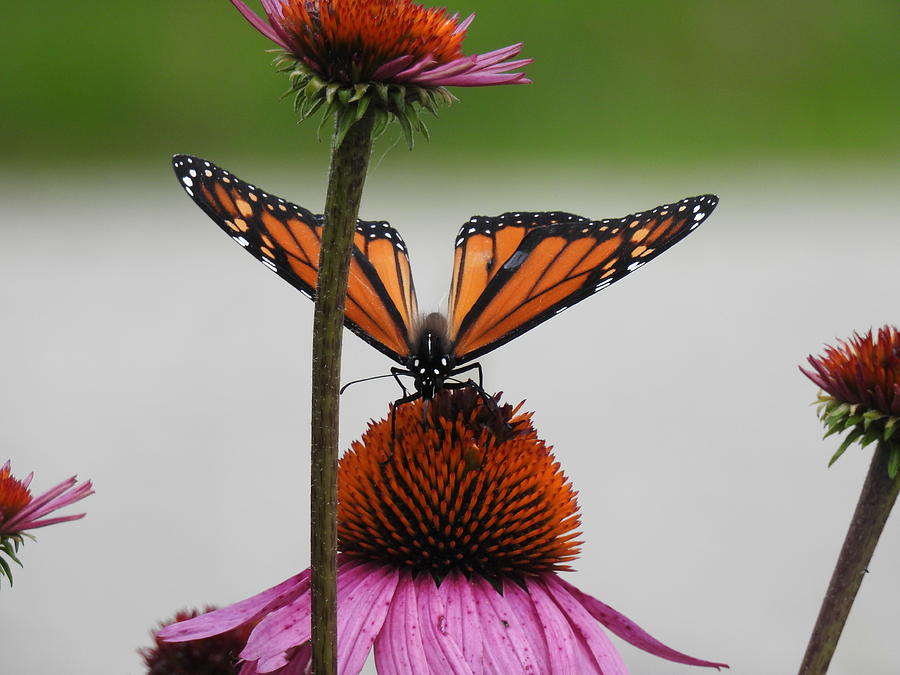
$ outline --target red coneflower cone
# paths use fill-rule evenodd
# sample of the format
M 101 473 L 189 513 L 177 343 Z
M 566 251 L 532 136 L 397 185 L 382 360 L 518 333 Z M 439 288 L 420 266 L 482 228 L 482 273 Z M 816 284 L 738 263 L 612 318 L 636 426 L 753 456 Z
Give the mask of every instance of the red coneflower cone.
M 379 674 L 501 673 L 618 674 L 627 672 L 622 659 L 601 626 L 643 650 L 679 663 L 720 668 L 726 665 L 697 659 L 665 646 L 621 614 L 557 576 L 577 557 L 579 516 L 575 492 L 547 446 L 537 436 L 529 414 L 519 414 L 506 404 L 492 410 L 473 391 L 443 392 L 431 403 L 424 425 L 421 401 L 397 408 L 394 441 L 389 419 L 371 423 L 367 432 L 340 460 L 339 487 L 338 659 L 340 673 L 359 673 L 373 645 Z M 240 655 L 245 661 L 241 675 L 304 673 L 310 664 L 310 582 L 308 570 L 243 602 L 162 629 L 160 640 L 181 641 L 203 638 L 258 621 Z
M 833 464 L 853 442 L 857 442 L 863 447 L 876 442 L 876 447 L 858 502 L 799 671 L 800 675 L 820 675 L 826 672 L 864 576 L 870 571 L 870 563 L 878 541 L 900 491 L 900 434 L 895 434 L 900 418 L 900 333 L 894 326 L 883 326 L 875 335 L 871 330 L 863 335 L 856 333 L 847 340 L 839 340 L 837 346 L 826 346 L 824 355 L 807 357 L 812 370 L 800 370 L 824 391 L 819 397 L 819 415 L 826 427 L 826 437 L 834 433 L 849 432 L 829 463 Z

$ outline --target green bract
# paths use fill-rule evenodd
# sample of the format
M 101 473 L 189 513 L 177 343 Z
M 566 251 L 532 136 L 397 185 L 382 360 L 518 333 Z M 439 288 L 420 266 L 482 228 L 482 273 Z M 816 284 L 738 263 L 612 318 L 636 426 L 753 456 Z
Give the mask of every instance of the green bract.
M 399 123 L 409 148 L 413 147 L 415 133 L 420 133 L 427 139 L 428 131 L 421 114 L 427 112 L 437 117 L 437 110 L 441 104 L 449 105 L 458 99 L 445 87 L 425 87 L 416 85 L 374 82 L 368 83 L 347 84 L 326 82 L 307 66 L 283 50 L 279 50 L 274 64 L 278 70 L 289 74 L 290 90 L 284 95 L 293 97 L 293 106 L 302 121 L 323 110 L 319 130 L 333 115 L 336 126 L 336 141 L 340 144 L 351 125 L 370 111 L 375 117 L 374 135 L 381 135 L 393 119 Z

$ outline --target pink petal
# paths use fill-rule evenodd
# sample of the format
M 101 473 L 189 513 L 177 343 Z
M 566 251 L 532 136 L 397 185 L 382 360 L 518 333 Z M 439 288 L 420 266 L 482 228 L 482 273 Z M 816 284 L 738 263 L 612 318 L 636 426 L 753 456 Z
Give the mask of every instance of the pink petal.
M 439 596 L 443 603 L 445 611 L 447 633 L 461 649 L 466 662 L 474 672 L 483 672 L 483 635 L 479 623 L 477 606 L 470 582 L 459 571 L 452 571 L 443 581 L 438 589 Z
M 506 84 L 528 84 L 532 82 L 525 77 L 523 73 L 502 74 L 483 73 L 476 73 L 472 74 L 464 74 L 440 80 L 439 82 L 432 82 L 436 86 L 486 86 Z
M 41 518 L 57 510 L 82 499 L 94 493 L 91 480 L 76 486 L 77 478 L 73 476 L 40 495 L 32 499 L 29 503 L 6 522 L 1 524 L 2 530 L 7 532 L 20 531 L 42 527 L 83 517 L 84 514 L 41 520 Z
M 260 659 L 256 661 L 256 668 L 258 673 L 263 674 L 271 673 L 277 670 L 284 668 L 290 664 L 286 653 L 281 652 Z
M 170 624 L 159 631 L 158 636 L 162 640 L 174 642 L 204 638 L 230 630 L 247 622 L 254 621 L 272 611 L 290 602 L 300 594 L 307 594 L 309 589 L 309 569 L 261 593 L 229 606 L 186 621 Z
M 77 483 L 77 478 L 74 476 L 51 488 L 40 495 L 31 499 L 26 506 L 19 511 L 14 517 L 10 519 L 9 523 L 24 521 L 34 517 L 39 517 L 49 512 L 47 506 L 55 499 L 64 493 Z
M 60 517 L 29 522 L 15 526 L 10 529 L 17 529 L 21 531 L 35 529 L 63 522 L 81 519 L 87 514 L 81 513 L 76 515 Z
M 476 63 L 480 66 L 488 66 L 497 64 L 507 59 L 520 53 L 525 44 L 520 42 L 509 46 L 474 56 Z
M 449 76 L 469 72 L 473 69 L 475 62 L 475 56 L 465 56 L 452 61 L 432 69 L 420 76 L 414 79 L 414 81 L 423 83 L 427 82 L 440 81 Z
M 292 601 L 265 616 L 253 630 L 244 648 L 240 653 L 241 658 L 250 661 L 256 661 L 259 672 L 270 672 L 287 664 L 287 651 L 310 640 L 311 634 L 310 616 L 311 612 L 311 593 L 307 592 Z
M 517 615 L 531 647 L 536 660 L 539 672 L 544 673 L 551 672 L 550 659 L 545 631 L 532 599 L 530 595 L 516 583 L 508 580 L 503 580 L 503 593 L 513 611 Z
M 537 665 L 531 647 L 516 615 L 504 597 L 498 593 L 488 581 L 482 578 L 473 578 L 473 590 L 476 604 L 478 608 L 484 644 L 484 658 L 486 666 L 491 665 L 496 673 L 537 673 Z
M 403 55 L 385 63 L 377 69 L 373 75 L 373 80 L 380 81 L 387 80 L 393 77 L 398 73 L 405 69 L 408 65 L 414 61 L 414 57 L 410 55 Z
M 506 61 L 497 64 L 486 66 L 482 68 L 479 63 L 479 72 L 501 72 L 518 69 L 533 63 L 534 59 L 530 58 L 526 58 L 512 61 Z
M 275 662 L 279 667 L 287 663 L 286 653 L 292 648 L 303 644 L 311 638 L 311 593 L 307 592 L 267 615 L 253 630 L 240 656 L 247 661 L 259 660 L 258 669 L 262 672 L 269 672 L 263 668 L 271 668 Z M 338 582 L 339 603 L 341 594 L 351 592 L 369 576 L 373 569 L 377 570 L 379 566 L 372 563 L 360 564 L 356 561 L 338 564 Z
M 340 675 L 354 675 L 360 672 L 377 637 L 382 628 L 393 598 L 399 578 L 399 570 L 393 566 L 383 566 L 374 570 L 353 590 L 345 590 L 339 577 L 338 594 L 338 665 Z
M 289 663 L 278 675 L 310 675 L 312 670 L 312 648 L 311 643 L 307 643 L 297 648 L 293 655 L 290 658 Z
M 290 50 L 289 46 L 267 22 L 262 19 L 254 12 L 241 0 L 231 0 L 232 3 L 250 24 L 255 28 L 263 35 L 285 49 Z
M 465 32 L 474 20 L 476 14 L 472 13 L 463 21 L 459 24 L 453 34 L 454 35 Z
M 283 17 L 283 10 L 282 12 L 283 5 L 282 0 L 260 0 L 260 1 L 267 16 L 270 20 Z
M 413 76 L 417 75 L 424 70 L 437 62 L 433 58 L 429 56 L 417 62 L 410 67 L 393 76 L 398 80 L 408 80 L 413 79 Z
M 639 648 L 662 658 L 675 662 L 691 665 L 718 668 L 728 668 L 727 664 L 707 661 L 695 658 L 677 651 L 658 641 L 632 621 L 612 608 L 580 590 L 559 577 L 554 577 L 553 582 L 564 588 L 597 620 L 618 636 Z M 548 577 L 544 576 L 545 582 Z
M 528 590 L 542 619 L 545 630 L 554 631 L 547 636 L 553 654 L 553 644 L 566 645 L 567 653 L 559 655 L 573 658 L 573 665 L 556 666 L 553 672 L 594 672 L 604 675 L 627 675 L 627 668 L 609 638 L 578 602 L 571 598 L 562 587 L 554 587 L 549 584 L 554 575 L 546 575 L 542 578 L 526 580 Z
M 376 668 L 379 673 L 410 674 L 428 673 L 428 663 L 424 651 L 418 621 L 415 585 L 410 570 L 404 569 L 400 573 L 397 587 L 387 616 L 375 644 L 375 656 Z
M 449 633 L 447 626 L 446 609 L 431 575 L 423 572 L 415 580 L 419 622 L 425 654 L 431 672 L 458 675 L 474 675 L 466 661 L 461 648 Z

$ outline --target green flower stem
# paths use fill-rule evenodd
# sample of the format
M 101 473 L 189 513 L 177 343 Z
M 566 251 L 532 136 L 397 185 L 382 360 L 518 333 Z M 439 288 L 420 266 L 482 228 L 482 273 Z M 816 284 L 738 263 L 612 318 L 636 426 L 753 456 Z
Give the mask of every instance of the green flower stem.
M 801 665 L 798 675 L 821 675 L 826 673 L 842 631 L 882 531 L 900 491 L 900 475 L 892 480 L 888 474 L 889 447 L 880 442 L 876 449 L 853 517 Z
M 315 675 L 330 675 L 337 672 L 337 624 L 336 615 L 337 479 L 340 364 L 345 300 L 353 238 L 372 145 L 374 116 L 367 114 L 347 128 L 347 121 L 340 117 L 350 113 L 340 109 L 336 116 L 319 265 L 313 332 L 311 436 L 311 518 L 312 664 Z M 342 139 L 339 129 L 347 131 Z

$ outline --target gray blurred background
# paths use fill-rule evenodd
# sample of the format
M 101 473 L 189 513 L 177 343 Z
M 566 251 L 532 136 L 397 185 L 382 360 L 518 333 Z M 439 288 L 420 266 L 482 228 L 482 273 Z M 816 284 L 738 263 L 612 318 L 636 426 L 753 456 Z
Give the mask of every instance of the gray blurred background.
M 852 449 L 830 470 L 825 465 L 839 441 L 822 437 L 812 403 L 817 390 L 796 367 L 829 340 L 897 320 L 898 58 L 891 44 L 900 20 L 891 2 L 732 6 L 715 3 L 579 3 L 551 15 L 543 4 L 487 0 L 454 9 L 479 12 L 466 44 L 470 52 L 526 39 L 534 86 L 456 92 L 463 100 L 432 124 L 433 140 L 408 153 L 394 130 L 377 145 L 361 216 L 392 221 L 409 243 L 422 311 L 445 305 L 455 231 L 469 216 L 515 210 L 566 210 L 594 218 L 613 217 L 707 191 L 721 195 L 721 205 L 701 229 L 651 265 L 484 358 L 486 386 L 527 407 L 580 493 L 585 545 L 571 580 L 679 650 L 731 664 L 733 673 L 788 673 L 797 669 L 871 455 Z M 74 473 L 94 480 L 98 493 L 69 511 L 87 510 L 86 519 L 36 532 L 40 541 L 26 544 L 13 588 L 0 588 L 0 672 L 19 675 L 143 673 L 136 648 L 149 644 L 149 629 L 182 607 L 231 603 L 273 585 L 308 565 L 308 418 L 311 303 L 228 240 L 178 188 L 168 162 L 175 151 L 201 154 L 274 193 L 320 211 L 324 193 L 327 145 L 314 140 L 314 123 L 295 128 L 288 106 L 276 100 L 285 83 L 268 68 L 266 46 L 223 0 L 113 7 L 97 2 L 12 7 L 12 30 L 0 53 L 20 66 L 0 73 L 0 462 L 11 457 L 16 475 L 35 471 L 37 492 Z M 896 522 L 890 521 L 834 659 L 834 675 L 896 673 L 900 546 Z M 397 394 L 390 380 L 358 385 L 343 396 L 342 446 L 348 446 Z M 344 380 L 387 372 L 388 360 L 348 332 L 345 344 Z M 680 673 L 689 668 L 650 657 L 614 638 L 634 673 Z

